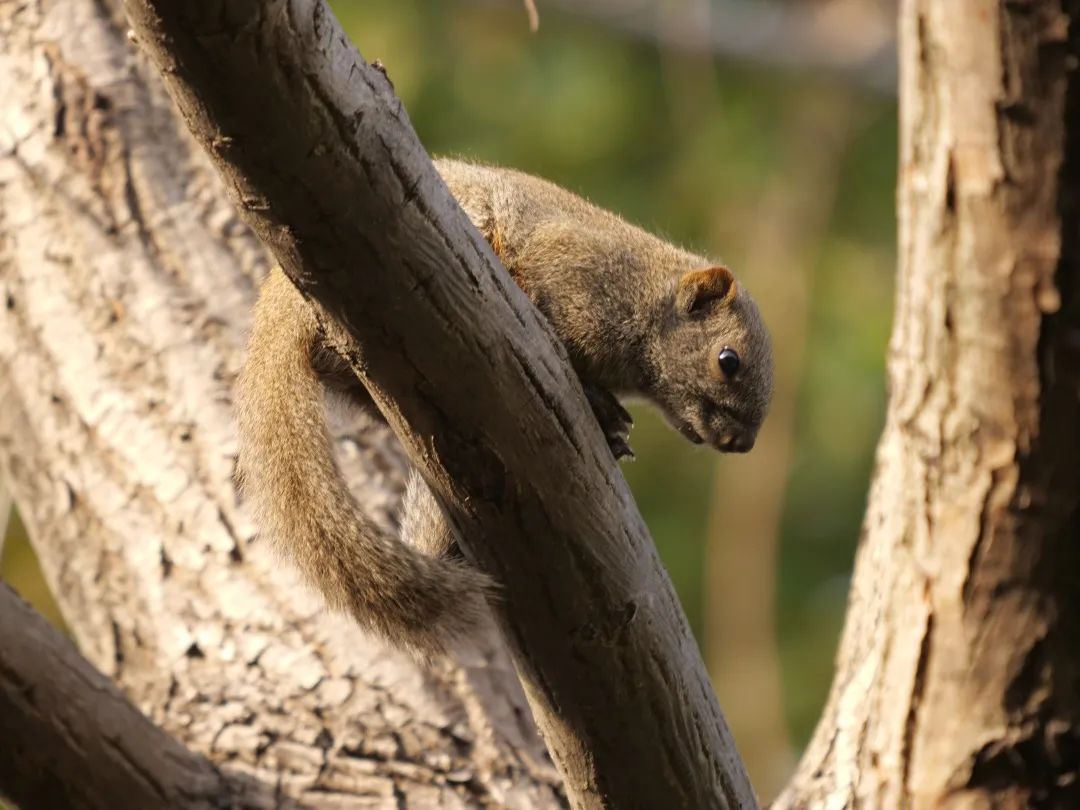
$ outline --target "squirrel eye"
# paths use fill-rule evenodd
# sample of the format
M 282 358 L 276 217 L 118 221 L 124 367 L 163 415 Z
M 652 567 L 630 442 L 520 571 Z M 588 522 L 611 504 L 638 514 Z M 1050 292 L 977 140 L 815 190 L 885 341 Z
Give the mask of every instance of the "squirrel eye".
M 719 352 L 718 361 L 720 369 L 726 377 L 730 377 L 736 374 L 741 366 L 741 362 L 738 353 L 730 347 L 726 347 Z

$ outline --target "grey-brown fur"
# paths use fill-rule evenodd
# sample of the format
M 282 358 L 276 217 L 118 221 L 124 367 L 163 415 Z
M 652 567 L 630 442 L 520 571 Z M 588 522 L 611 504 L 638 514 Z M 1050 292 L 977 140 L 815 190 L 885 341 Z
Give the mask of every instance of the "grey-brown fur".
M 773 387 L 770 339 L 755 304 L 726 269 L 657 238 L 557 186 L 519 172 L 441 159 L 435 164 L 454 196 L 561 338 L 617 456 L 630 452 L 624 440 L 630 419 L 611 395 L 639 395 L 655 403 L 686 438 L 725 450 L 748 451 L 766 412 Z M 279 269 L 264 283 L 237 396 L 241 477 L 262 529 L 288 551 L 333 607 L 348 610 L 360 623 L 398 644 L 423 654 L 437 653 L 480 621 L 490 581 L 448 554 L 454 534 L 437 501 L 417 474 L 412 475 L 403 505 L 401 537 L 389 535 L 364 516 L 347 491 L 334 462 L 325 423 L 322 382 L 348 394 L 361 408 L 371 405 L 344 365 L 319 345 L 318 326 L 310 307 Z M 716 359 L 723 348 L 733 349 L 742 361 L 740 371 L 726 378 Z

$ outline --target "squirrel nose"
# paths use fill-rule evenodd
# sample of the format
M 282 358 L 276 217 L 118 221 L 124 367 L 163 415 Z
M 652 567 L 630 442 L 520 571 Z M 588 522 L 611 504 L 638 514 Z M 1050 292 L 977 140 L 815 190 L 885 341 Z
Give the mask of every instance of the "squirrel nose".
M 720 450 L 724 452 L 745 453 L 753 448 L 755 441 L 755 435 L 752 433 L 736 433 L 723 436 L 718 440 L 717 445 Z

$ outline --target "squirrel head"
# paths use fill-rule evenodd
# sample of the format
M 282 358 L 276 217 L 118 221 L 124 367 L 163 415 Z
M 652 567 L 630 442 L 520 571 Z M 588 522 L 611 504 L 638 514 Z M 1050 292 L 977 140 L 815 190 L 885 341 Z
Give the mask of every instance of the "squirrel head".
M 773 388 L 773 363 L 771 341 L 756 304 L 741 287 L 727 267 L 717 266 L 683 272 L 665 300 L 663 316 L 650 352 L 653 376 L 647 393 L 663 411 L 671 424 L 691 442 L 708 444 L 722 452 L 745 452 L 751 449 L 768 410 Z

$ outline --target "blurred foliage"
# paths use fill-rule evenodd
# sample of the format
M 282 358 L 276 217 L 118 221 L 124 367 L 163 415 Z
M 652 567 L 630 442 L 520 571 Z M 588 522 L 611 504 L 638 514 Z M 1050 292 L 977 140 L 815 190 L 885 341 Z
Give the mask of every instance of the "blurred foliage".
M 18 591 L 22 597 L 32 604 L 53 624 L 62 628 L 63 622 L 59 609 L 54 600 L 47 585 L 28 541 L 25 528 L 19 518 L 17 512 L 13 510 L 0 556 L 0 579 L 10 582 Z M 4 517 L 0 516 L 0 525 Z
M 429 151 L 513 166 L 548 177 L 649 228 L 739 267 L 749 245 L 761 190 L 790 140 L 783 112 L 792 101 L 841 91 L 818 76 L 771 72 L 627 41 L 598 26 L 542 8 L 540 33 L 531 35 L 520 5 L 490 6 L 420 0 L 338 0 L 333 6 L 367 60 L 380 59 Z M 876 440 L 884 411 L 883 362 L 890 320 L 895 225 L 893 195 L 897 147 L 895 100 L 866 95 L 855 98 L 857 130 L 839 169 L 837 201 L 817 252 L 792 468 L 774 472 L 789 482 L 782 527 L 777 637 L 784 674 L 786 710 L 796 743 L 802 744 L 813 727 L 827 691 Z M 636 406 L 633 444 L 640 460 L 623 467 L 697 632 L 701 627 L 703 553 L 710 491 L 716 465 L 739 463 L 691 447 L 664 427 L 651 411 Z M 1 569 L 31 599 L 42 599 L 24 543 L 12 542 Z

